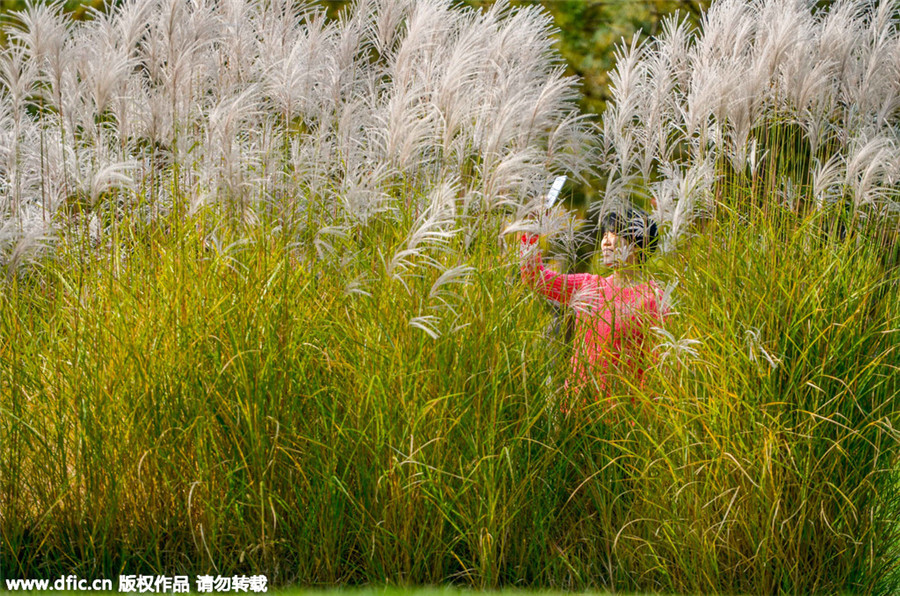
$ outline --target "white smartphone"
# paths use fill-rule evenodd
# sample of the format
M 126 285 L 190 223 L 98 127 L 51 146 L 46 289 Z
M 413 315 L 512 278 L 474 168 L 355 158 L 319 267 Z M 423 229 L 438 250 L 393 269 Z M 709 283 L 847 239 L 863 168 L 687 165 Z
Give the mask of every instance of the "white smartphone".
M 567 176 L 563 175 L 555 178 L 546 197 L 546 209 L 550 209 L 555 203 L 567 179 Z

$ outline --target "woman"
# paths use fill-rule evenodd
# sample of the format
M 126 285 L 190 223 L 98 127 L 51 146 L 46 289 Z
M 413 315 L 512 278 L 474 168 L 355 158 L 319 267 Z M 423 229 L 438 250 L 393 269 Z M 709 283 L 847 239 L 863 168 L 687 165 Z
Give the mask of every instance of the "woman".
M 604 264 L 612 268 L 614 273 L 606 277 L 592 274 L 561 274 L 544 267 L 536 236 L 523 234 L 521 248 L 521 273 L 523 282 L 551 300 L 575 310 L 575 321 L 571 374 L 564 384 L 569 403 L 579 395 L 585 403 L 604 397 L 608 408 L 613 408 L 610 398 L 610 381 L 612 374 L 618 372 L 633 378 L 635 385 L 642 385 L 646 357 L 645 340 L 650 327 L 663 324 L 659 289 L 654 281 L 643 281 L 641 268 L 648 255 L 655 247 L 657 239 L 657 226 L 644 211 L 636 208 L 627 208 L 618 212 L 610 212 L 601 218 L 601 248 Z

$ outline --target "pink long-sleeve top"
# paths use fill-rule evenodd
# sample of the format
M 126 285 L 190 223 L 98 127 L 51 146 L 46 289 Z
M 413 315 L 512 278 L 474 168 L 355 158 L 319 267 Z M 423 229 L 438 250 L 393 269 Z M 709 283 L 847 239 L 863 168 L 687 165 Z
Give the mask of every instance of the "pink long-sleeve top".
M 663 312 L 660 307 L 659 288 L 654 281 L 630 287 L 618 287 L 612 281 L 612 276 L 607 277 L 591 274 L 560 274 L 544 266 L 535 236 L 523 235 L 521 247 L 521 274 L 523 282 L 552 301 L 573 308 L 576 315 L 571 362 L 572 370 L 564 386 L 569 397 L 580 394 L 609 397 L 608 375 L 613 369 L 634 376 L 636 383 L 642 385 L 646 358 L 645 337 L 650 327 L 662 325 Z

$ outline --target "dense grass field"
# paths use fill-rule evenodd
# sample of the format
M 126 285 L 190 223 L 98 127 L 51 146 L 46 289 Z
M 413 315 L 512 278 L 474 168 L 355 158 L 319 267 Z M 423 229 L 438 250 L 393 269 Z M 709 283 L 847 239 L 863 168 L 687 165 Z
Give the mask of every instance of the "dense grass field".
M 469 247 L 474 279 L 451 298 L 459 318 L 437 340 L 406 321 L 435 280 L 426 278 L 371 284 L 369 294 L 348 291 L 346 281 L 373 270 L 366 252 L 339 267 L 319 264 L 271 230 L 237 244 L 228 236 L 212 244 L 204 234 L 205 217 L 169 229 L 122 230 L 121 251 L 109 254 L 62 242 L 54 255 L 25 275 L 5 280 L 2 295 L 4 572 L 15 576 L 110 575 L 128 572 L 266 572 L 274 584 L 426 583 L 668 590 L 873 591 L 896 567 L 896 452 L 898 287 L 866 242 L 821 240 L 813 220 L 802 226 L 725 218 L 708 226 L 678 258 L 653 262 L 659 280 L 678 281 L 677 308 L 665 331 L 698 342 L 680 349 L 659 338 L 662 360 L 643 393 L 621 380 L 622 402 L 636 394 L 639 407 L 623 407 L 617 423 L 589 407 L 562 418 L 554 404 L 565 367 L 565 346 L 544 334 L 551 314 L 518 282 L 515 253 L 488 242 Z
M 0 61 L 0 579 L 136 575 L 264 574 L 277 589 L 373 586 L 674 593 L 896 593 L 900 588 L 900 246 L 895 79 L 877 74 L 900 64 L 886 48 L 900 37 L 890 13 L 848 1 L 829 14 L 794 3 L 717 2 L 698 33 L 671 19 L 656 40 L 621 49 L 611 106 L 599 127 L 577 112 L 574 81 L 563 76 L 546 14 L 534 7 L 470 11 L 441 0 L 361 2 L 336 23 L 286 2 L 125 2 L 105 17 L 71 26 L 53 6 L 37 5 L 6 28 L 10 46 Z M 594 399 L 563 405 L 571 349 L 555 311 L 521 282 L 518 239 L 524 229 L 542 235 L 563 268 L 581 232 L 566 207 L 543 208 L 547 183 L 559 173 L 605 179 L 599 211 L 630 201 L 651 209 L 661 231 L 660 247 L 640 273 L 658 282 L 671 313 L 648 337 L 645 383 L 615 368 L 605 378 L 615 409 Z M 807 32 L 782 52 L 781 22 L 792 22 Z M 715 82 L 731 71 L 755 73 L 741 89 Z M 844 67 L 824 56 L 824 50 L 846 52 Z M 792 75 L 810 83 L 798 98 Z

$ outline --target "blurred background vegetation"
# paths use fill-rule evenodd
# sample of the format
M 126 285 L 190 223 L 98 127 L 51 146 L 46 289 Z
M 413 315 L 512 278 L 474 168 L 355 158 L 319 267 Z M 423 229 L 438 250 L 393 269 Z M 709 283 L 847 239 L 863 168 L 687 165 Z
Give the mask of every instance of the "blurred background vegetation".
M 65 10 L 72 13 L 74 18 L 83 18 L 87 11 L 90 7 L 102 9 L 105 4 L 111 4 L 114 2 L 106 2 L 103 0 L 65 0 L 64 4 Z M 0 12 L 7 13 L 11 11 L 20 10 L 26 6 L 26 0 L 0 0 Z M 48 3 L 40 0 L 33 0 L 32 4 Z

